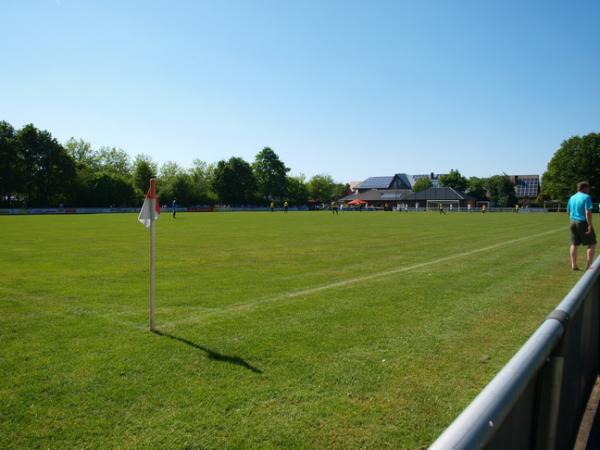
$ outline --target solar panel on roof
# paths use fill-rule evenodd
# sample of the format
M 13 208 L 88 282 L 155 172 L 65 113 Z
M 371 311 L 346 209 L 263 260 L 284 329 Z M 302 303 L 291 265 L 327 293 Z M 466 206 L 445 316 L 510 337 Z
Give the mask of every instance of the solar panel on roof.
M 539 193 L 539 189 L 540 185 L 538 176 L 517 176 L 515 187 L 515 192 L 518 197 L 536 197 Z
M 361 183 L 357 188 L 360 189 L 384 189 L 388 188 L 394 178 L 390 176 L 388 177 L 371 177 Z

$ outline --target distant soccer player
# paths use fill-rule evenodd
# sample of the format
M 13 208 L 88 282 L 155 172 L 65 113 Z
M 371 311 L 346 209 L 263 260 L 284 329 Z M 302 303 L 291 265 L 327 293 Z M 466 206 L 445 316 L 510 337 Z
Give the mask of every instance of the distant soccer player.
M 288 211 L 288 203 L 286 200 L 284 203 L 284 212 L 287 213 Z
M 338 213 L 338 205 L 336 201 L 332 201 L 331 205 L 332 213 L 332 214 L 337 215 Z
M 273 201 L 270 202 L 270 207 L 272 213 L 274 210 L 274 206 L 275 206 Z
M 590 187 L 588 182 L 584 181 L 577 184 L 577 193 L 570 197 L 566 208 L 570 218 L 571 243 L 570 250 L 571 266 L 572 270 L 579 270 L 577 266 L 577 251 L 579 245 L 587 245 L 587 270 L 591 267 L 593 260 L 596 244 L 597 243 L 595 233 L 592 224 L 592 200 L 589 194 Z
M 482 204 L 481 208 L 481 212 L 485 214 L 487 209 L 486 204 Z
M 176 199 L 173 199 L 172 204 L 172 217 L 175 218 L 176 218 Z
M 472 206 L 471 203 L 468 203 L 467 206 L 468 213 L 472 212 L 471 211 Z
M 442 203 L 439 203 L 439 211 L 440 215 L 446 215 L 446 212 L 444 208 Z

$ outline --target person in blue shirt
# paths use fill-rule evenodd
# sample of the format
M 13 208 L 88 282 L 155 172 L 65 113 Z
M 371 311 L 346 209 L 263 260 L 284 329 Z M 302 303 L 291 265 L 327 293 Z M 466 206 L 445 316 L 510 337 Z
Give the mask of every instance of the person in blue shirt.
M 571 266 L 572 270 L 579 270 L 577 266 L 577 250 L 579 245 L 587 245 L 587 270 L 592 266 L 596 243 L 596 238 L 592 223 L 592 200 L 589 194 L 590 187 L 588 182 L 583 181 L 577 184 L 577 188 L 578 192 L 569 198 L 567 209 L 570 218 L 571 244 L 570 248 Z

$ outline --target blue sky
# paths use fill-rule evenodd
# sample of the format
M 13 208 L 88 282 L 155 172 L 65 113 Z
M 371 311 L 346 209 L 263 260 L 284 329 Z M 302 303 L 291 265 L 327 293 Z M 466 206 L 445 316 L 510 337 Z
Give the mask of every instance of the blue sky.
M 211 162 L 237 155 L 251 161 L 260 149 L 270 145 L 295 174 L 329 173 L 339 182 L 402 172 L 414 174 L 458 169 L 467 176 L 486 176 L 498 173 L 542 173 L 553 153 L 567 137 L 600 131 L 600 1 L 585 1 L 463 1 L 459 0 L 379 1 L 164 1 L 2 0 L 1 16 L 0 119 L 19 127 L 29 122 L 48 130 L 63 143 L 71 136 L 89 141 L 95 146 L 117 146 L 131 154 L 146 153 L 159 163 L 172 160 L 188 168 L 196 158 Z

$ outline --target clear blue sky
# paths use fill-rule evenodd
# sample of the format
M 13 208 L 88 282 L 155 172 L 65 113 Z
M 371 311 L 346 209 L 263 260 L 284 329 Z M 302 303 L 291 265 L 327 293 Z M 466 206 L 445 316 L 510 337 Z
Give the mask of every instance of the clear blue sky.
M 600 1 L 508 0 L 320 1 L 148 1 L 2 0 L 0 20 L 1 64 L 0 118 L 18 127 L 30 122 L 49 131 L 63 143 L 71 136 L 89 141 L 95 146 L 117 146 L 134 155 L 144 152 L 160 163 L 171 159 L 188 168 L 195 157 L 210 162 L 236 155 L 251 161 L 262 147 L 271 146 L 295 174 L 329 173 L 339 181 L 359 180 L 371 176 L 410 173 L 445 172 L 455 167 L 466 175 L 486 176 L 497 173 L 543 173 L 549 159 L 565 138 L 600 130 Z

